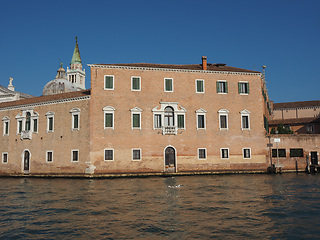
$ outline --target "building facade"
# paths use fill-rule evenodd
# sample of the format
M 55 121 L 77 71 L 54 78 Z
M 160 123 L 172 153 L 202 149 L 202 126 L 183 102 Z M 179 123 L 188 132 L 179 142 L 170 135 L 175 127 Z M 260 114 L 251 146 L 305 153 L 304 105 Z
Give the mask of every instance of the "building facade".
M 0 114 L 3 124 L 0 151 L 2 155 L 1 174 L 57 175 L 82 175 L 87 174 L 99 176 L 131 174 L 152 174 L 266 171 L 269 164 L 266 146 L 267 142 L 265 124 L 267 102 L 263 92 L 263 76 L 260 72 L 230 67 L 223 64 L 210 64 L 204 56 L 201 64 L 187 65 L 139 64 L 91 64 L 91 90 L 57 94 L 0 104 Z

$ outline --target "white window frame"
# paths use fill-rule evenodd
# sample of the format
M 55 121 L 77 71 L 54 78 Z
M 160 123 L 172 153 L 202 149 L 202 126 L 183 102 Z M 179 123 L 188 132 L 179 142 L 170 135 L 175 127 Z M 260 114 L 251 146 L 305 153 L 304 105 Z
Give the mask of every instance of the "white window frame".
M 242 149 L 243 159 L 251 159 L 251 154 L 252 156 L 251 149 L 252 148 L 244 148 Z M 245 150 L 249 150 L 250 157 L 248 158 L 249 157 L 245 157 Z
M 39 125 L 39 114 L 32 109 L 34 108 L 25 108 L 21 109 L 22 113 L 17 114 L 15 118 L 17 119 L 17 135 L 20 135 L 23 131 L 24 133 L 26 126 L 27 114 L 29 111 L 30 115 L 30 129 L 28 132 L 34 133 L 38 133 Z M 35 118 L 37 121 L 37 131 L 34 131 L 34 122 Z M 19 132 L 19 122 L 21 122 L 21 132 Z
M 202 79 L 196 79 L 195 82 L 196 93 L 203 93 L 201 94 L 205 93 L 205 81 Z M 200 81 L 201 81 L 203 86 L 203 91 L 202 92 L 198 91 L 197 86 L 197 82 Z
M 247 81 L 239 81 L 240 87 L 240 93 L 238 94 L 243 95 L 248 95 L 249 93 L 248 89 L 249 85 L 249 82 Z M 242 92 L 241 84 L 246 84 L 247 86 L 247 92 L 245 93 L 246 92 Z
M 228 130 L 229 128 L 229 118 L 228 120 L 229 111 L 225 109 L 221 109 L 218 111 L 219 117 L 219 129 L 222 130 Z M 222 128 L 221 125 L 221 116 L 226 116 L 226 126 L 227 126 L 226 128 Z
M 217 81 L 219 84 L 218 83 L 219 87 L 219 91 L 216 92 L 219 94 L 227 94 L 228 92 L 227 88 L 226 90 L 227 86 L 227 80 L 217 80 Z M 222 93 L 220 87 L 220 83 L 225 83 L 224 86 L 224 90 Z
M 230 153 L 229 148 L 220 148 L 220 155 L 221 159 L 229 159 L 230 157 Z M 223 150 L 227 150 L 228 157 L 227 158 L 223 157 L 223 153 L 222 155 Z
M 141 117 L 142 109 L 141 109 L 137 107 L 134 108 L 130 110 L 131 112 L 131 126 L 132 130 L 136 129 L 141 130 L 141 120 L 142 122 Z M 139 127 L 134 127 L 133 124 L 133 115 L 135 114 L 139 115 Z
M 170 107 L 173 108 L 174 112 L 174 128 L 175 126 L 177 130 L 178 128 L 178 121 L 177 115 L 184 115 L 184 129 L 186 129 L 186 116 L 185 116 L 187 111 L 186 109 L 182 107 L 178 107 L 179 102 L 160 102 L 160 107 L 157 107 L 153 108 L 152 113 L 153 111 L 153 130 L 163 129 L 165 126 L 165 111 L 166 107 Z M 161 126 L 160 128 L 156 127 L 155 126 L 155 115 L 160 115 L 161 121 Z M 182 130 L 182 128 L 179 128 L 180 129 Z
M 164 78 L 164 92 L 174 92 L 174 83 L 173 78 Z M 171 91 L 167 91 L 166 88 L 166 79 L 170 79 L 172 83 L 172 90 Z
M 206 122 L 206 115 L 207 111 L 201 108 L 197 110 L 196 113 L 196 118 L 197 130 L 206 130 L 206 125 L 207 127 Z M 199 128 L 199 125 L 198 116 L 201 116 L 199 115 L 204 116 L 204 128 Z
M 9 136 L 10 128 L 10 118 L 6 116 L 2 118 L 3 124 L 3 136 Z M 6 125 L 8 125 L 8 132 L 6 132 Z
M 177 129 L 181 129 L 185 130 L 186 128 L 186 124 L 185 113 L 181 113 L 177 114 Z M 180 128 L 178 124 L 179 120 L 178 122 L 178 118 L 179 116 L 183 116 L 183 128 Z
M 78 108 L 73 108 L 70 110 L 71 116 L 71 131 L 76 130 L 80 130 L 80 111 L 82 111 Z M 78 126 L 79 127 L 75 128 L 74 123 L 74 119 L 77 114 L 78 118 Z
M 31 122 L 32 133 L 38 133 L 39 129 L 39 114 L 37 112 L 33 112 L 33 116 L 31 116 L 31 121 L 32 123 Z M 37 122 L 37 128 L 35 132 L 34 125 L 35 127 L 34 121 L 36 120 Z
M 52 163 L 53 161 L 53 150 L 47 150 L 46 153 L 46 162 L 48 163 Z M 52 161 L 48 161 L 48 153 L 51 152 L 52 154 Z
M 206 160 L 207 158 L 207 149 L 205 148 L 198 148 L 198 160 Z M 204 158 L 200 158 L 200 150 L 205 150 L 205 157 Z
M 104 75 L 104 90 L 114 90 L 114 86 L 115 88 L 114 84 L 115 82 L 114 75 Z M 112 77 L 112 88 L 106 88 L 106 77 Z
M 78 162 L 79 162 L 80 158 L 80 156 L 79 149 L 72 149 L 71 152 L 71 162 L 75 163 Z M 77 155 L 78 158 L 77 161 L 73 161 L 73 152 L 75 152 L 76 150 L 78 154 Z
M 141 161 L 142 159 L 142 152 L 140 148 L 135 148 L 133 149 L 132 150 L 132 161 Z M 134 151 L 138 151 L 141 153 L 139 154 L 140 158 L 138 159 L 134 159 Z
M 47 128 L 46 132 L 48 133 L 50 132 L 54 132 L 54 124 L 55 126 L 54 121 L 54 117 L 55 113 L 51 111 L 50 111 L 45 114 L 47 118 Z M 49 129 L 50 125 L 49 127 L 50 118 L 52 118 L 52 130 Z
M 114 116 L 115 108 L 111 106 L 107 106 L 103 108 L 104 116 L 104 121 L 103 123 L 104 129 L 114 129 Z M 112 127 L 106 127 L 106 115 L 107 113 L 112 114 Z
M 251 126 L 250 121 L 250 112 L 248 110 L 244 109 L 244 110 L 240 112 L 241 116 L 241 130 L 250 130 L 250 124 Z M 247 117 L 248 119 L 248 128 L 244 128 L 243 125 L 243 117 Z
M 8 156 L 8 152 L 3 152 L 2 155 L 2 164 L 8 164 L 8 159 L 9 161 Z M 7 157 L 7 161 L 5 163 L 4 161 L 4 157 L 5 153 Z
M 141 91 L 141 86 L 142 88 L 141 83 L 141 77 L 139 76 L 132 76 L 131 79 L 131 91 Z M 138 78 L 139 80 L 139 89 L 133 89 L 133 80 L 134 78 Z
M 112 148 L 105 148 L 103 154 L 105 163 L 106 162 L 114 161 L 114 149 Z M 106 151 L 110 151 L 111 149 L 112 153 L 112 160 L 106 160 Z

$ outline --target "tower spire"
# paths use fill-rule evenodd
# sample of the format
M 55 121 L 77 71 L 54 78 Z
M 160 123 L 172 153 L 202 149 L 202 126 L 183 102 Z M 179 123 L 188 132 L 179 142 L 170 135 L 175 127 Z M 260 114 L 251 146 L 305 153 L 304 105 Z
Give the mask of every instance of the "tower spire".
M 71 66 L 73 64 L 81 64 L 82 66 L 82 62 L 81 60 L 79 48 L 78 44 L 78 40 L 76 36 L 75 40 L 76 38 L 76 43 L 72 58 L 71 62 Z

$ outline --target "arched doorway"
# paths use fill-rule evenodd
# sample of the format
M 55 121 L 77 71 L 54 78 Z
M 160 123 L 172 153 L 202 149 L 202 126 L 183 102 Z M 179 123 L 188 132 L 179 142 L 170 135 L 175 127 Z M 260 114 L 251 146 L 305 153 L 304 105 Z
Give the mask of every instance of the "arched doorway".
M 23 154 L 22 155 L 23 168 L 23 172 L 24 174 L 28 174 L 30 170 L 30 158 L 31 154 L 30 154 L 29 150 L 24 150 Z
M 174 148 L 170 146 L 165 149 L 165 172 L 176 172 L 176 152 Z

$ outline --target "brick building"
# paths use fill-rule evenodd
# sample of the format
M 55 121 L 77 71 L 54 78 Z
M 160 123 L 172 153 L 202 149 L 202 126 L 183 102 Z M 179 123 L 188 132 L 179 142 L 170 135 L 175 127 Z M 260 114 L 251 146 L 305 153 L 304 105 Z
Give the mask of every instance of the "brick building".
M 3 123 L 0 150 L 2 154 L 1 174 L 60 175 L 80 175 L 88 173 L 97 175 L 130 174 L 196 173 L 211 172 L 266 171 L 268 164 L 267 156 L 265 130 L 269 117 L 269 102 L 265 87 L 263 76 L 260 72 L 231 67 L 221 64 L 210 64 L 204 56 L 201 63 L 192 65 L 139 64 L 91 64 L 91 90 L 79 91 L 45 96 L 6 103 L 0 103 L 0 116 Z

